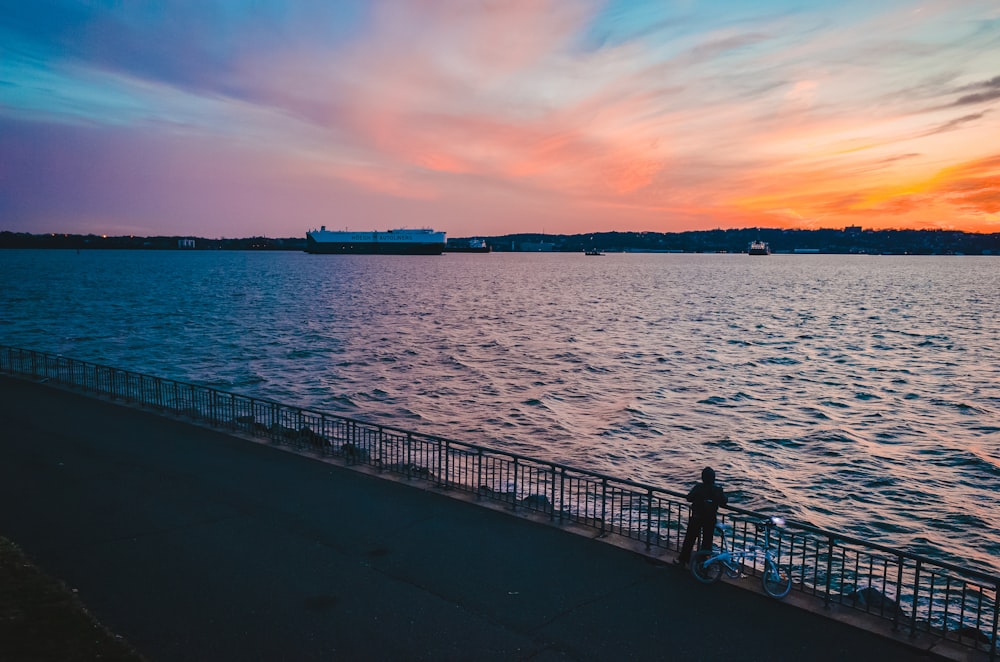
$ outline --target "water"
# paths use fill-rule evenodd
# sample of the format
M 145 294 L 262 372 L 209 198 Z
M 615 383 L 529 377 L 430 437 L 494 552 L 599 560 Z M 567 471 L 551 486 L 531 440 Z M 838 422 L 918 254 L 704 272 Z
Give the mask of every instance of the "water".
M 950 561 L 1000 572 L 1000 311 L 1000 263 L 989 257 L 789 256 L 701 255 L 457 254 L 438 257 L 312 256 L 301 253 L 0 250 L 0 343 L 40 350 L 500 448 L 676 490 L 687 490 L 706 464 L 714 466 L 734 502 Z

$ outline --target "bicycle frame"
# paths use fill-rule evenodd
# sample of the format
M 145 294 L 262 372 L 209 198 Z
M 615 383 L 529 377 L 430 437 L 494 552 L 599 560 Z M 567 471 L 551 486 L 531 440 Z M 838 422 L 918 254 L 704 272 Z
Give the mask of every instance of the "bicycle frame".
M 732 528 L 726 525 L 716 527 L 716 531 L 720 533 L 720 546 L 722 551 L 716 553 L 711 550 L 699 550 L 692 557 L 690 568 L 692 573 L 697 580 L 704 583 L 712 583 L 719 580 L 723 572 L 732 578 L 743 577 L 743 564 L 749 560 L 762 562 L 761 582 L 764 592 L 770 596 L 779 599 L 785 597 L 791 589 L 792 580 L 790 574 L 780 566 L 771 548 L 770 528 L 784 524 L 780 517 L 772 517 L 767 520 L 754 522 L 758 529 L 764 529 L 764 544 L 747 546 L 741 549 L 727 549 L 726 535 Z
M 777 565 L 777 560 L 774 556 L 771 548 L 770 533 L 771 526 L 763 526 L 764 534 L 763 546 L 755 545 L 750 545 L 740 549 L 734 549 L 731 541 L 727 541 L 727 535 L 732 535 L 732 525 L 725 524 L 716 526 L 716 531 L 719 535 L 721 551 L 707 559 L 705 563 L 718 562 L 725 567 L 727 575 L 731 577 L 738 577 L 742 575 L 742 565 L 748 561 L 767 563 L 768 560 Z

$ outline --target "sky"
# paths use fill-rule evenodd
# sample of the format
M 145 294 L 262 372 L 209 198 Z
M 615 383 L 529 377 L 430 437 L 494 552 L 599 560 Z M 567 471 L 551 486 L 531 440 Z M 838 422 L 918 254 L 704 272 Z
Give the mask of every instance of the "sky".
M 898 1 L 684 0 L 183 0 L 0 0 L 0 230 L 40 233 L 301 237 L 311 228 L 366 230 L 427 226 L 459 237 L 530 233 L 569 234 L 609 231 L 673 232 L 722 228 L 931 228 L 1000 232 L 1000 3 L 995 0 Z

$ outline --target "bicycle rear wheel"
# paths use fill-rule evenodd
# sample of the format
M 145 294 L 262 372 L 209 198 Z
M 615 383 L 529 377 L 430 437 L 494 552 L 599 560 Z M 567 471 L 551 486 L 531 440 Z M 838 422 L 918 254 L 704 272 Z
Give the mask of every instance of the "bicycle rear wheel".
M 690 564 L 690 569 L 694 577 L 699 581 L 707 584 L 715 582 L 720 579 L 723 570 L 721 562 L 717 560 L 713 560 L 713 552 L 706 550 L 698 550 L 693 555 Z
M 769 560 L 765 564 L 764 571 L 762 575 L 762 585 L 765 593 L 775 598 L 783 598 L 790 592 L 792 583 L 790 574 L 783 568 Z

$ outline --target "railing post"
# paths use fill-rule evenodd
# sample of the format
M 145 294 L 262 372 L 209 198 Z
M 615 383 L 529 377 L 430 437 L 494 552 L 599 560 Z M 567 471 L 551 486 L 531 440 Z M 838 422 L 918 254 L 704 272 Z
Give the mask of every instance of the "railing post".
M 903 568 L 904 560 L 902 556 L 897 556 L 897 574 L 896 585 L 897 589 L 896 594 L 896 600 L 898 601 L 902 594 Z M 899 616 L 901 612 L 901 609 L 895 609 L 893 615 L 893 631 L 898 631 L 899 627 Z
M 916 636 L 916 616 L 917 612 L 919 591 L 920 573 L 922 565 L 922 560 L 918 557 L 916 560 L 914 577 L 913 594 L 913 600 L 911 609 L 910 632 L 910 636 L 911 638 Z
M 251 432 L 254 437 L 259 436 L 257 416 L 257 408 L 256 401 L 253 397 L 249 397 L 248 403 L 250 411 L 249 416 L 249 423 L 251 427 Z
M 511 495 L 512 510 L 517 510 L 517 495 L 518 491 L 519 469 L 519 459 L 516 455 L 514 458 L 514 470 L 513 485 L 512 487 L 513 491 Z
M 282 418 L 280 414 L 279 404 L 275 403 L 271 405 L 271 423 L 270 428 L 272 441 L 275 441 L 280 444 L 282 440 L 281 437 Z
M 647 509 L 647 521 L 646 525 L 647 527 L 645 548 L 648 552 L 651 548 L 652 530 L 653 495 L 653 491 L 650 487 L 647 491 L 647 498 L 648 502 Z
M 607 479 L 602 477 L 601 509 L 601 517 L 600 536 L 603 537 L 606 535 L 606 515 L 607 493 Z
M 826 574 L 825 587 L 824 607 L 829 609 L 831 604 L 830 600 L 831 594 L 833 548 L 834 540 L 832 537 L 828 536 L 828 550 Z
M 450 443 L 446 439 L 442 445 L 442 441 L 439 437 L 437 441 L 439 448 L 442 448 L 443 456 L 443 463 L 442 474 L 439 478 L 439 486 L 443 487 L 447 487 L 449 483 L 450 459 Z M 439 466 L 442 466 L 442 462 L 439 460 Z
M 551 474 L 550 509 L 551 507 L 550 516 L 550 521 L 555 521 L 556 503 L 556 468 L 554 464 L 550 464 L 551 470 Z
M 993 613 L 992 629 L 990 639 L 991 639 L 990 658 L 991 662 L 997 659 L 998 645 L 997 641 L 998 633 L 998 626 L 1000 626 L 1000 582 L 998 582 L 994 588 Z
M 436 461 L 437 463 L 435 469 L 436 469 L 435 473 L 440 474 L 442 470 L 443 462 L 443 450 L 442 445 L 438 439 L 436 445 Z M 441 488 L 441 478 L 439 474 L 438 476 L 436 486 Z
M 560 507 L 559 508 L 559 522 L 562 523 L 563 519 L 563 515 L 565 508 L 566 497 L 565 488 L 565 468 L 560 466 L 560 477 L 559 500 Z
M 406 449 L 407 453 L 406 470 L 406 475 L 408 480 L 412 479 L 412 433 L 407 432 L 406 441 Z M 381 426 L 378 428 L 380 441 L 381 441 L 383 434 L 383 430 Z
M 483 453 L 482 448 L 477 448 L 477 484 L 475 489 L 477 501 L 481 498 L 484 485 L 483 480 Z

